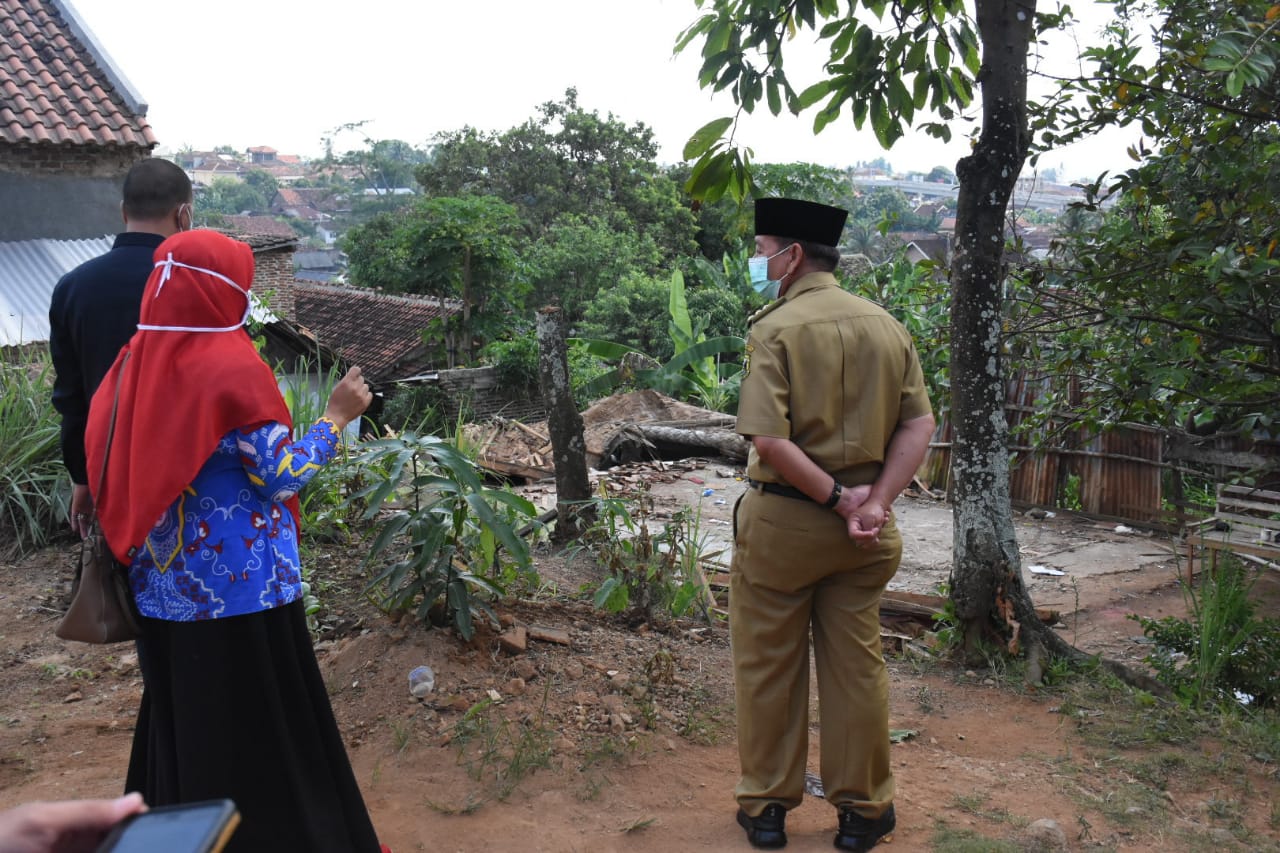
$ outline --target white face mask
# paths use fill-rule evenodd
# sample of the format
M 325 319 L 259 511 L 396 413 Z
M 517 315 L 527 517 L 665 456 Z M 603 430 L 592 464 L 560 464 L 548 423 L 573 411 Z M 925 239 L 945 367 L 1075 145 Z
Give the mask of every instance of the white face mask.
M 178 221 L 178 229 L 180 232 L 194 229 L 194 211 L 192 203 L 185 203 L 179 206 L 177 215 Z M 187 215 L 187 225 L 184 229 L 181 225 L 183 209 L 185 208 Z
M 781 280 L 769 280 L 767 271 L 769 261 L 791 248 L 789 246 L 772 255 L 765 257 L 752 257 L 748 259 L 748 266 L 751 283 L 754 289 L 768 300 L 776 299 L 780 288 Z
M 247 290 L 228 277 L 215 271 L 190 265 L 174 260 L 170 252 L 165 260 L 156 262 L 154 266 L 164 268 L 154 299 L 159 297 L 176 266 L 212 276 L 234 288 L 246 297 L 246 307 L 240 323 L 225 327 L 162 326 L 145 324 L 137 324 L 138 330 L 159 331 L 207 332 L 225 332 L 234 331 L 244 326 L 250 316 L 252 304 Z

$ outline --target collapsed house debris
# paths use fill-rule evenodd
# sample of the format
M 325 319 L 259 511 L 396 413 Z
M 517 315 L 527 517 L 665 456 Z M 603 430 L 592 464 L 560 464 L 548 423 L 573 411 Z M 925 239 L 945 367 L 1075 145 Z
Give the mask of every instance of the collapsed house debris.
M 612 495 L 636 494 L 654 486 L 688 483 L 693 492 L 725 506 L 744 488 L 748 443 L 734 432 L 735 417 L 678 402 L 651 389 L 615 395 L 598 402 L 582 413 L 587 460 L 593 482 Z M 545 421 L 527 424 L 498 417 L 485 422 L 464 425 L 463 436 L 476 450 L 479 464 L 490 472 L 532 484 L 521 492 L 543 510 L 539 522 L 554 520 L 554 484 L 545 482 L 555 477 L 552 448 Z M 923 640 L 948 610 L 945 597 L 891 589 L 883 594 L 880 608 L 881 634 L 885 646 L 900 652 L 907 646 L 922 654 L 933 654 Z M 709 550 L 697 559 L 704 591 L 704 613 L 727 617 L 731 536 L 728 521 L 699 515 L 701 522 L 717 532 L 699 540 Z M 671 519 L 684 499 L 668 491 L 646 510 L 646 519 L 657 530 Z M 1042 608 L 1036 613 L 1046 625 L 1058 622 L 1058 612 Z M 917 480 L 914 495 L 941 498 Z M 511 654 L 523 649 L 514 635 L 506 648 Z M 715 464 L 715 458 L 727 460 L 729 467 Z
M 615 395 L 598 402 L 582 413 L 588 467 L 597 470 L 646 459 L 670 459 L 698 455 L 713 455 L 741 462 L 747 458 L 748 443 L 733 431 L 735 417 L 677 401 L 648 389 Z M 463 436 L 477 451 L 479 465 L 506 478 L 518 478 L 531 482 L 554 476 L 552 446 L 545 421 L 527 424 L 498 417 L 487 422 L 464 425 Z

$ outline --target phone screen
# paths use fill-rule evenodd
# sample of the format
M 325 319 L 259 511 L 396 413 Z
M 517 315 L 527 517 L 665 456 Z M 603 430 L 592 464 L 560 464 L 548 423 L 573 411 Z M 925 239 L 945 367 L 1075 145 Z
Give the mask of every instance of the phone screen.
M 132 818 L 126 823 L 114 830 L 99 849 L 99 853 L 155 853 L 210 853 L 221 849 L 239 820 L 234 804 L 227 800 L 156 808 Z

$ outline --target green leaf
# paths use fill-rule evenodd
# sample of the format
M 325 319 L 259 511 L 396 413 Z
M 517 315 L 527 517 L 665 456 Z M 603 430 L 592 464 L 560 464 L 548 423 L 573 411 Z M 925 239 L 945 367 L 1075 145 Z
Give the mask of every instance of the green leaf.
M 888 130 L 891 119 L 888 109 L 884 101 L 877 93 L 870 99 L 870 115 L 872 128 L 881 146 L 887 149 L 891 146 L 888 140 Z
M 637 349 L 623 344 L 596 339 L 576 338 L 568 338 L 567 343 L 572 346 L 581 348 L 586 354 L 607 360 L 617 360 L 629 353 L 643 353 Z
M 781 113 L 782 106 L 781 96 L 778 82 L 774 77 L 770 77 L 766 87 L 768 106 L 772 115 L 777 116 Z M 690 159 L 687 155 L 685 159 Z
M 695 132 L 686 143 L 683 152 L 683 159 L 689 160 L 701 157 L 723 136 L 725 132 L 733 123 L 733 116 L 726 116 L 709 122 Z
M 808 109 L 830 93 L 833 85 L 832 80 L 828 79 L 814 84 L 808 87 L 800 93 L 796 100 L 797 106 L 799 110 Z
M 913 97 L 912 101 L 914 106 L 917 110 L 921 110 L 925 108 L 930 90 L 930 86 L 932 78 L 930 73 L 926 72 L 916 73 L 913 82 Z
M 949 46 L 944 38 L 938 37 L 934 43 L 934 67 L 940 71 L 945 71 L 950 67 L 952 54 Z
M 902 70 L 909 72 L 915 72 L 922 69 L 926 61 L 928 42 L 924 39 L 919 39 L 913 45 L 908 52 L 902 64 Z
M 723 195 L 733 167 L 733 155 L 728 152 L 717 152 L 717 153 L 705 155 L 694 167 L 686 188 L 691 197 L 709 202 L 713 202 Z

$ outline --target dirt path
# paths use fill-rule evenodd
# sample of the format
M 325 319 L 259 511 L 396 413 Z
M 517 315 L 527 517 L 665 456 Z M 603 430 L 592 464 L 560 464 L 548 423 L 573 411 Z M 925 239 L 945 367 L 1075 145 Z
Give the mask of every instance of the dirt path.
M 727 630 L 688 623 L 664 632 L 603 617 L 572 597 L 574 569 L 547 555 L 538 566 L 546 578 L 562 578 L 559 595 L 547 591 L 501 611 L 509 621 L 567 631 L 570 645 L 533 641 L 524 655 L 503 654 L 492 631 L 467 646 L 448 633 L 393 622 L 360 597 L 359 550 L 330 550 L 314 560 L 327 610 L 318 652 L 352 759 L 382 839 L 400 851 L 675 851 L 749 849 L 733 819 L 732 789 L 737 771 Z M 1279 850 L 1280 794 L 1274 757 L 1240 757 L 1200 735 L 1173 744 L 1141 737 L 1141 715 L 1107 691 L 1026 691 L 1014 673 L 958 670 L 938 662 L 898 656 L 892 660 L 892 727 L 913 733 L 893 750 L 899 827 L 889 851 L 1037 849 L 1026 840 L 1035 820 L 1054 820 L 1071 850 Z M 116 794 L 122 782 L 141 682 L 129 647 L 92 648 L 61 643 L 51 634 L 63 585 L 71 576 L 69 544 L 17 564 L 0 564 L 0 783 L 4 801 Z M 1025 562 L 1065 572 L 1031 577 L 1037 603 L 1065 612 L 1064 635 L 1084 648 L 1137 662 L 1148 650 L 1128 612 L 1157 616 L 1183 612 L 1169 544 L 1088 521 L 1059 517 L 1018 523 Z M 930 592 L 945 573 L 951 520 L 944 504 L 904 499 L 898 511 L 909 551 L 897 581 L 905 588 Z M 681 471 L 655 492 L 660 512 L 700 498 L 707 529 L 719 527 L 741 486 L 713 465 Z M 789 850 L 830 850 L 835 816 L 822 800 L 808 798 L 788 819 Z M 437 671 L 437 689 L 425 703 L 409 696 L 405 674 L 423 663 Z M 1280 572 L 1259 593 L 1270 603 L 1280 602 Z M 817 730 L 812 731 L 811 768 L 816 769 Z

